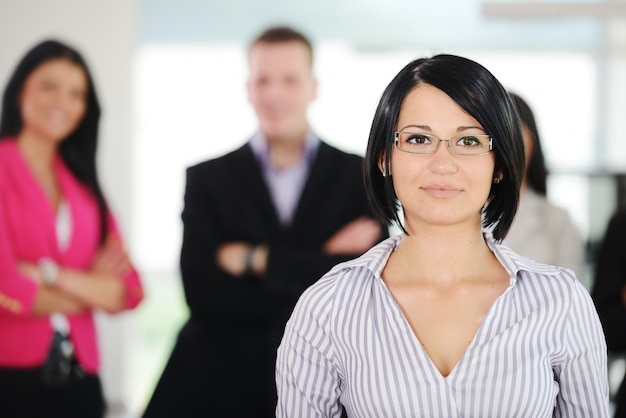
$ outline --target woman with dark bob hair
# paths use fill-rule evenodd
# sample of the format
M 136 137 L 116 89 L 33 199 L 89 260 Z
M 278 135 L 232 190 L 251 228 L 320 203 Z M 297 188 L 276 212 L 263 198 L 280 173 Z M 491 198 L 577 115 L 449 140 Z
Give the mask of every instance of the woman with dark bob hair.
M 449 54 L 413 60 L 395 76 L 384 92 L 373 119 L 364 167 L 365 180 L 372 206 L 385 223 L 397 222 L 403 233 L 382 242 L 357 259 L 337 265 L 302 295 L 287 325 L 278 352 L 276 376 L 278 392 L 277 417 L 340 417 L 344 408 L 348 417 L 608 417 L 608 388 L 605 339 L 589 294 L 570 270 L 536 263 L 520 256 L 501 243 L 515 215 L 524 167 L 524 148 L 515 110 L 505 89 L 489 71 L 474 61 Z
M 131 264 L 99 183 L 96 168 L 96 155 L 100 109 L 92 78 L 84 60 L 76 50 L 56 40 L 47 40 L 33 47 L 19 62 L 4 92 L 0 117 L 0 283 L 0 370 L 1 416 L 22 418 L 47 417 L 99 418 L 104 416 L 105 404 L 99 376 L 99 354 L 94 317 L 95 309 L 114 313 L 135 307 L 143 297 L 139 276 Z

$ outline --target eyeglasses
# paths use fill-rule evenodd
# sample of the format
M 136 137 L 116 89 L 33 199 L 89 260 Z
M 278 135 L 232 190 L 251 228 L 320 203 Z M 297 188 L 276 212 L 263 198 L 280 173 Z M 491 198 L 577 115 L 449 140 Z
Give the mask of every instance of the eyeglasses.
M 395 145 L 399 151 L 415 154 L 432 154 L 437 151 L 441 142 L 447 142 L 448 148 L 451 154 L 462 156 L 476 156 L 489 153 L 492 149 L 492 138 L 487 134 L 465 135 L 446 139 L 442 139 L 434 135 L 417 132 L 395 132 Z

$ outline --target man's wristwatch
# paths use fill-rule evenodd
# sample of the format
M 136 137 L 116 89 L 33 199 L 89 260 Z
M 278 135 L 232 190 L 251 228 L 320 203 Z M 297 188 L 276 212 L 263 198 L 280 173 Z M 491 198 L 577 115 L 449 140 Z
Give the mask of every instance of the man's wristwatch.
M 39 260 L 38 265 L 42 275 L 42 280 L 43 284 L 47 286 L 51 286 L 55 284 L 58 278 L 59 270 L 58 265 L 51 259 L 47 258 L 43 258 Z
M 244 259 L 244 275 L 254 274 L 253 261 L 253 257 L 256 250 L 257 246 L 251 245 L 248 248 L 247 252 Z

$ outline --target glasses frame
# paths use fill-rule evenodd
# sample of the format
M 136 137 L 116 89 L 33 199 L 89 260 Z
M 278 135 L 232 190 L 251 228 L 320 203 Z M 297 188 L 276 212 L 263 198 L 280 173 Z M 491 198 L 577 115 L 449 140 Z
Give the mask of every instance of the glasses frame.
M 462 135 L 446 139 L 442 139 L 434 135 L 430 134 L 420 134 L 427 136 L 432 139 L 437 141 L 437 144 L 432 152 L 414 152 L 402 149 L 398 144 L 401 134 L 418 134 L 414 132 L 399 131 L 395 131 L 395 138 L 394 142 L 395 146 L 399 151 L 411 154 L 422 155 L 429 155 L 433 154 L 437 152 L 442 142 L 446 142 L 449 152 L 453 155 L 464 157 L 470 157 L 484 155 L 490 153 L 493 149 L 493 139 L 489 134 Z M 460 139 L 467 136 L 482 137 L 487 137 L 489 140 L 489 149 L 485 151 L 478 154 L 459 154 L 454 151 L 451 145 L 451 141 Z

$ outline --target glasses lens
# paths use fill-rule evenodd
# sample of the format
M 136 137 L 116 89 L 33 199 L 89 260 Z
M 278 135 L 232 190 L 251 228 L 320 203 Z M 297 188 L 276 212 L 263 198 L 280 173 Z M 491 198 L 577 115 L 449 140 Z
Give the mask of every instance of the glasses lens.
M 439 140 L 430 135 L 421 133 L 403 132 L 399 132 L 397 138 L 397 144 L 400 150 L 411 153 L 422 154 L 428 154 L 432 153 L 436 150 Z
M 486 135 L 469 135 L 456 138 L 450 140 L 450 144 L 455 154 L 462 155 L 478 155 L 486 153 L 490 151 L 489 142 L 489 137 Z

